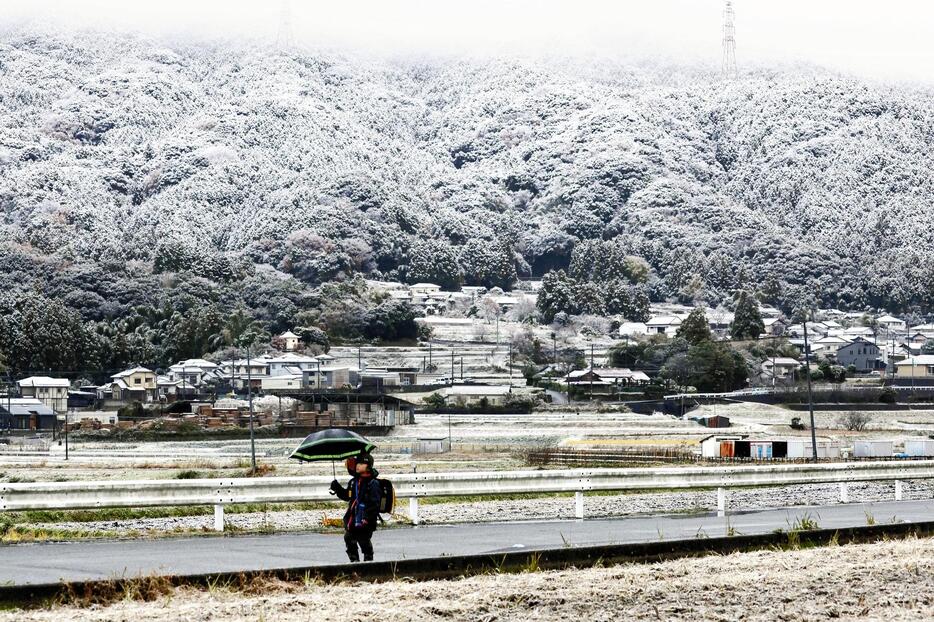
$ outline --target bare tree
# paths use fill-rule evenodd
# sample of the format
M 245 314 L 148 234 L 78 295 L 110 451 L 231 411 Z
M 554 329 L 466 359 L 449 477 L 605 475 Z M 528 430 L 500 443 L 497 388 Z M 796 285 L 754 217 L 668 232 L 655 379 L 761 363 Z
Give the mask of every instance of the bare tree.
M 871 421 L 871 417 L 868 413 L 862 412 L 855 411 L 846 413 L 837 418 L 837 424 L 849 431 L 863 431 Z

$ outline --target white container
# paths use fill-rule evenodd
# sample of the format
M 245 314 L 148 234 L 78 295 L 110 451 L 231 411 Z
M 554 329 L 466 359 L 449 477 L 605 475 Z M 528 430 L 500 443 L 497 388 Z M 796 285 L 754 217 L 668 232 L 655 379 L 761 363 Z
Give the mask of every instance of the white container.
M 801 440 L 789 440 L 787 443 L 787 457 L 790 459 L 811 459 L 813 454 L 811 441 Z M 836 458 L 840 458 L 840 446 L 838 443 L 824 442 L 817 442 L 817 454 L 819 459 Z
M 905 455 L 917 457 L 934 457 L 934 440 L 926 439 L 917 439 L 913 440 L 905 440 Z
M 859 458 L 888 458 L 893 456 L 893 441 L 854 441 L 854 457 Z

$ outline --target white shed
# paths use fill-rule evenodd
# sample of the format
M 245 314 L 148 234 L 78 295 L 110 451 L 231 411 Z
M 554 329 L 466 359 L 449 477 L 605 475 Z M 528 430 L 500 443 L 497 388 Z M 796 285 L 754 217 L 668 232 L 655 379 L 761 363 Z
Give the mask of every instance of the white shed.
M 861 458 L 874 458 L 883 457 L 888 458 L 893 456 L 893 441 L 882 441 L 878 440 L 872 441 L 867 441 L 854 441 L 854 457 Z
M 787 441 L 787 458 L 793 459 L 811 458 L 813 453 L 813 446 L 810 440 L 801 440 L 796 439 Z M 840 458 L 840 444 L 836 443 L 819 441 L 817 444 L 817 452 L 818 458 Z
M 450 444 L 450 440 L 447 436 L 440 438 L 423 438 L 417 439 L 414 453 L 419 454 L 436 454 L 449 452 L 451 448 Z
M 905 455 L 916 457 L 934 457 L 934 440 L 926 439 L 913 439 L 905 441 Z

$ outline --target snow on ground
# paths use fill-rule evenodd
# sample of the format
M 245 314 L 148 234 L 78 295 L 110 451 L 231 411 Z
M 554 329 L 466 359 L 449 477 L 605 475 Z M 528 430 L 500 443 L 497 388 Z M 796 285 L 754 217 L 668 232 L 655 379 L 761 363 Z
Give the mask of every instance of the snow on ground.
M 917 620 L 934 618 L 934 539 L 910 539 L 897 541 L 785 551 L 763 551 L 667 561 L 653 564 L 629 564 L 583 569 L 484 575 L 445 581 L 366 583 L 322 585 L 259 584 L 247 593 L 222 588 L 205 591 L 182 588 L 151 602 L 123 600 L 109 606 L 81 609 L 73 607 L 3 612 L 0 620 L 31 622 L 69 620 L 89 622 L 164 620 L 170 622 L 198 620 L 230 621 L 251 620 L 391 620 L 398 622 L 432 620 L 506 622 L 586 620 L 827 620 L 836 619 Z

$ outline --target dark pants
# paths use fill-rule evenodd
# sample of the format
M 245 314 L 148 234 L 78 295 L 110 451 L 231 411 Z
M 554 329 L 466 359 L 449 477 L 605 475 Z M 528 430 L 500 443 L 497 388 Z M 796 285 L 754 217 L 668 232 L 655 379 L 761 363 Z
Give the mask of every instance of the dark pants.
M 361 528 L 352 528 L 345 530 L 344 540 L 346 545 L 346 551 L 351 562 L 355 562 L 359 561 L 358 545 L 363 554 L 364 561 L 372 561 L 374 553 L 371 539 L 374 529 L 367 527 Z

